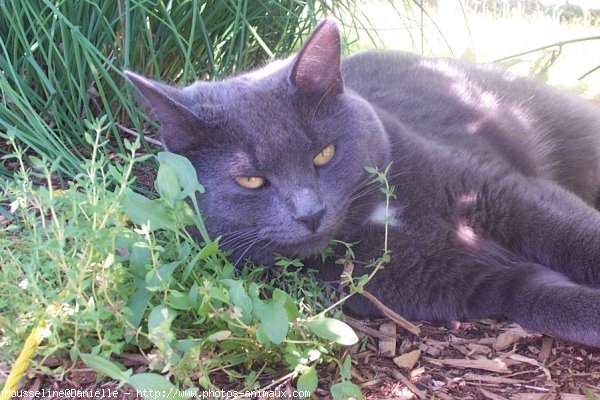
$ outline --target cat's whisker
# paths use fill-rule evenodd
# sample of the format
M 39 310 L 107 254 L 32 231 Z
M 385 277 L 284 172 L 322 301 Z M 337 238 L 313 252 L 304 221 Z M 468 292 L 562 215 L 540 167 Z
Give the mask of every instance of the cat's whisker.
M 259 249 L 255 252 L 258 253 L 259 253 L 266 248 L 271 245 L 274 241 L 272 238 L 271 240 L 270 240 L 264 245 Z
M 233 245 L 228 248 L 227 249 L 227 250 L 232 252 L 232 253 L 245 246 L 254 240 L 258 240 L 259 238 L 258 232 L 257 234 L 250 235 L 243 238 L 233 243 Z
M 259 238 L 257 236 L 250 244 L 242 253 L 237 259 L 233 265 L 234 268 L 236 268 L 238 264 L 253 246 L 258 242 Z
M 249 228 L 241 229 L 237 231 L 234 231 L 230 233 L 222 235 L 223 240 L 219 243 L 223 246 L 226 246 L 234 242 L 241 240 L 245 237 L 249 236 L 254 233 L 258 232 L 258 227 L 251 227 Z

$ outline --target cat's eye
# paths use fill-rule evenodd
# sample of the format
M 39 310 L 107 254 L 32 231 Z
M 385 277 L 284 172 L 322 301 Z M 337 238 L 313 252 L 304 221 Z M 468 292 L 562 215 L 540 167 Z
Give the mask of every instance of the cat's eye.
M 313 164 L 318 167 L 322 166 L 328 163 L 333 157 L 335 153 L 335 146 L 332 144 L 330 144 L 327 146 L 313 158 Z
M 266 182 L 265 178 L 256 176 L 237 176 L 239 177 L 235 177 L 235 182 L 239 185 L 245 188 L 250 189 L 256 189 L 260 188 L 264 186 Z

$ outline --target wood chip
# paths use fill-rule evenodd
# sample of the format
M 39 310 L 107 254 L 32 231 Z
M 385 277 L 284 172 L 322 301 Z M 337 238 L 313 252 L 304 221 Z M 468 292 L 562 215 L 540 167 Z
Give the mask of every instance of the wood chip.
M 473 343 L 471 343 L 466 345 L 470 352 L 469 356 L 476 355 L 487 355 L 491 353 L 492 351 L 490 347 L 479 344 Z
M 408 378 L 398 371 L 392 370 L 390 372 L 394 378 L 400 380 L 403 385 L 405 386 L 420 399 L 426 399 L 427 397 L 424 393 L 415 386 Z
M 583 400 L 590 399 L 586 396 L 578 394 L 560 393 L 559 396 L 560 400 Z
M 369 388 L 375 386 L 379 386 L 382 384 L 383 380 L 382 378 L 379 378 L 368 381 L 366 381 L 360 384 L 359 386 L 364 389 L 367 388 Z
M 520 340 L 520 337 L 513 334 L 509 332 L 503 332 L 498 336 L 496 341 L 493 345 L 493 348 L 497 351 L 501 351 L 507 349 L 513 345 L 515 343 Z
M 396 365 L 401 368 L 406 368 L 404 369 L 412 370 L 419 359 L 421 355 L 421 351 L 417 349 L 407 353 L 394 358 L 393 360 Z
M 448 365 L 456 368 L 467 369 L 478 369 L 500 373 L 512 373 L 504 361 L 498 358 L 493 359 L 481 358 L 475 359 L 441 359 L 439 360 L 433 359 L 426 360 L 435 365 Z
M 381 325 L 379 331 L 390 338 L 383 340 L 379 340 L 379 354 L 384 357 L 394 357 L 396 354 L 396 323 L 386 322 Z
M 558 399 L 556 395 L 552 393 L 519 393 L 512 396 L 511 395 L 511 400 L 553 400 Z
M 497 394 L 486 390 L 482 388 L 479 388 L 479 391 L 487 398 L 491 400 L 509 400 L 505 397 L 501 396 Z
M 506 332 L 508 332 L 516 336 L 525 338 L 526 337 L 536 337 L 543 336 L 539 333 L 535 332 L 525 329 L 518 324 L 517 323 L 513 323 L 507 327 Z
M 554 342 L 553 338 L 549 337 L 543 337 L 542 342 L 542 344 L 540 352 L 538 356 L 538 360 L 542 363 L 545 363 L 548 359 L 551 354 L 553 343 Z
M 471 381 L 491 383 L 504 384 L 512 384 L 517 385 L 525 383 L 527 381 L 512 378 L 500 377 L 493 376 L 487 375 L 482 375 L 470 373 L 466 373 L 462 378 L 467 381 Z
M 429 355 L 435 357 L 439 356 L 441 352 L 442 351 L 438 348 L 430 346 L 428 346 L 424 344 L 420 344 L 419 348 L 424 352 Z
M 473 339 L 469 339 L 453 336 L 455 335 L 450 335 L 449 337 L 449 341 L 450 343 L 461 344 L 465 344 L 472 343 L 484 345 L 492 345 L 496 342 L 496 338 L 491 338 L 493 337 L 487 338 Z
M 414 335 L 419 336 L 421 332 L 419 328 L 386 306 L 373 295 L 364 289 L 360 294 L 373 303 L 383 314 L 394 322 L 398 325 Z
M 431 398 L 438 398 L 444 400 L 454 400 L 454 398 L 443 392 L 439 391 L 435 391 L 434 393 L 434 397 Z
M 390 336 L 384 333 L 370 327 L 364 324 L 360 321 L 350 317 L 345 316 L 344 321 L 353 328 L 358 331 L 362 332 L 371 337 L 381 340 L 391 340 L 395 338 L 395 336 Z
M 532 358 L 527 357 L 517 354 L 512 354 L 507 357 L 513 360 L 529 364 L 537 367 L 541 369 L 544 373 L 547 379 L 550 380 L 552 379 L 549 370 L 536 360 Z

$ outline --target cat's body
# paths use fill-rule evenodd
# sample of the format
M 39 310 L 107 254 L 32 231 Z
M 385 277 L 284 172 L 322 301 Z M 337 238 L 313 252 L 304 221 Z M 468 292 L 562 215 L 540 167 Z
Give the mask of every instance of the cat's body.
M 366 288 L 380 300 L 409 319 L 433 321 L 461 320 L 504 315 L 530 328 L 578 342 L 600 346 L 600 214 L 593 208 L 600 186 L 600 111 L 576 98 L 492 68 L 394 53 L 362 53 L 342 61 L 340 73 L 339 36 L 334 22 L 326 21 L 319 27 L 295 59 L 217 84 L 198 83 L 182 90 L 164 86 L 130 74 L 130 78 L 152 106 L 163 126 L 163 137 L 168 148 L 191 158 L 207 191 L 201 200 L 210 233 L 223 236 L 222 242 L 236 257 L 267 261 L 274 251 L 289 256 L 306 256 L 321 251 L 332 237 L 359 242 L 354 249 L 360 261 L 381 256 L 384 240 L 385 197 L 371 184 L 363 166 L 383 167 L 393 162 L 387 178 L 396 191 L 388 212 L 390 262 Z M 379 315 L 377 309 L 358 295 L 347 302 L 348 311 L 363 316 Z M 339 277 L 339 266 L 332 263 L 320 266 L 324 279 Z M 355 276 L 363 272 L 358 262 Z

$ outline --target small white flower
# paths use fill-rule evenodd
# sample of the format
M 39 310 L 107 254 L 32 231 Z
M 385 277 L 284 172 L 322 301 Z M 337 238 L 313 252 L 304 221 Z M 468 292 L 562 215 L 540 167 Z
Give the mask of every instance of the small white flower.
M 28 288 L 29 282 L 27 278 L 24 278 L 24 279 L 20 281 L 18 285 L 22 290 L 26 290 Z

